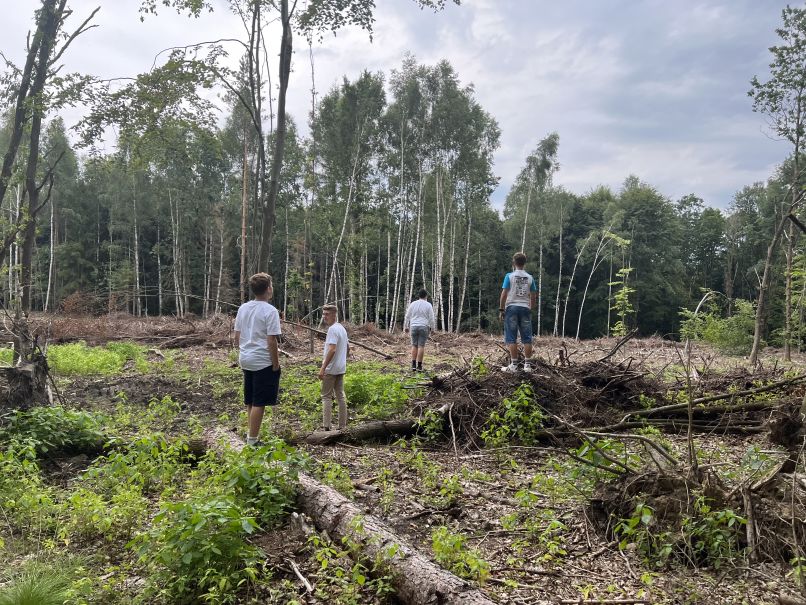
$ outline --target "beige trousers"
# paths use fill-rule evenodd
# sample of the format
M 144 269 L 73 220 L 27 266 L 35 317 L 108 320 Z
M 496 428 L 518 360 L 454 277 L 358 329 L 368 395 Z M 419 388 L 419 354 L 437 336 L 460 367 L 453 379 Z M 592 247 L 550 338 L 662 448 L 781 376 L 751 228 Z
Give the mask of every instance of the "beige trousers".
M 322 383 L 323 421 L 323 426 L 327 429 L 331 428 L 334 391 L 338 404 L 338 413 L 339 429 L 345 429 L 348 421 L 346 398 L 344 388 L 344 374 L 336 375 L 325 374 Z

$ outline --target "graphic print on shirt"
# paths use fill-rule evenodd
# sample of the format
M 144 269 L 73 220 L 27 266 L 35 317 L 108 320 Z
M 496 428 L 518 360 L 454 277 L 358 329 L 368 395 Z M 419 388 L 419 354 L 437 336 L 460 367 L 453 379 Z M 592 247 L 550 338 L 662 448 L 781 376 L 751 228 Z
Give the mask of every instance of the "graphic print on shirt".
M 519 297 L 527 297 L 529 293 L 529 276 L 513 276 L 512 279 L 514 282 L 513 290 L 514 296 Z

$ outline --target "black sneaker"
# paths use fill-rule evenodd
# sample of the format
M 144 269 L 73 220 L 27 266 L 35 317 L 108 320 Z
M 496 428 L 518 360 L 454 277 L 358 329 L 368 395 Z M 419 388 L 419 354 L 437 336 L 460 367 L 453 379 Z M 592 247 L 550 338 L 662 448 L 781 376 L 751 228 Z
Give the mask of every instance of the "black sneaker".
M 250 447 L 254 447 L 257 448 L 262 447 L 266 444 L 263 441 L 259 440 L 258 440 L 253 443 L 249 444 L 249 443 L 246 444 Z

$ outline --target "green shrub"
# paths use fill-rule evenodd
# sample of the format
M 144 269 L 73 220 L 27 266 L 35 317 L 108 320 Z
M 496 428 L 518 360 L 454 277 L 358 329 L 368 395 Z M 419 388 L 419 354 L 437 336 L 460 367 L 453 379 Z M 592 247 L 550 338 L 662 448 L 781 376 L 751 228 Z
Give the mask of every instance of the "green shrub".
M 378 419 L 386 418 L 403 410 L 409 397 L 408 393 L 399 377 L 393 374 L 385 373 L 374 370 L 354 370 L 350 372 L 349 368 L 345 378 L 345 391 L 350 407 L 357 410 L 362 415 Z
M 35 450 L 32 445 L 13 442 L 4 451 L 0 451 L 0 508 L 3 512 L 4 520 L 18 529 L 25 530 L 35 527 L 43 528 L 53 524 L 55 510 L 53 489 L 45 485 L 42 480 Z
M 255 517 L 238 504 L 233 496 L 214 495 L 181 502 L 163 504 L 162 511 L 154 518 L 153 527 L 148 531 L 140 534 L 129 544 L 136 549 L 139 560 L 151 570 L 147 596 L 159 596 L 171 602 L 184 603 L 202 601 L 221 603 L 237 603 L 237 591 L 255 580 L 261 556 L 259 549 L 246 540 L 258 527 Z
M 207 489 L 216 494 L 229 489 L 244 507 L 253 509 L 257 512 L 262 523 L 266 524 L 274 522 L 289 511 L 294 503 L 298 469 L 302 462 L 302 457 L 280 439 L 271 439 L 261 448 L 246 447 L 240 452 L 226 450 L 219 456 L 208 456 L 200 466 L 202 472 L 211 474 L 206 484 Z
M 537 441 L 538 432 L 542 430 L 545 417 L 535 400 L 533 391 L 531 386 L 524 383 L 518 387 L 512 396 L 503 400 L 498 409 L 491 413 L 486 429 L 482 431 L 481 436 L 487 446 L 498 447 L 514 441 L 524 445 L 534 445 Z
M 718 305 L 715 301 L 711 303 L 695 317 L 693 310 L 681 310 L 682 321 L 680 331 L 683 338 L 710 343 L 724 353 L 734 355 L 748 355 L 752 347 L 755 322 L 755 306 L 751 301 L 736 299 L 734 314 L 729 317 L 722 317 L 722 313 Z
M 62 504 L 62 515 L 64 519 L 58 530 L 58 536 L 64 543 L 103 539 L 109 542 L 129 541 L 135 530 L 147 517 L 149 503 L 138 488 L 132 485 L 122 484 L 109 499 L 84 487 L 77 488 Z
M 432 531 L 432 547 L 437 563 L 459 576 L 464 578 L 476 580 L 480 584 L 484 584 L 489 577 L 490 569 L 489 563 L 483 559 L 477 549 L 469 548 L 466 543 L 467 539 L 465 535 L 450 532 L 447 527 L 442 526 Z
M 17 411 L 10 419 L 7 425 L 0 430 L 0 440 L 23 441 L 31 444 L 39 454 L 50 452 L 54 450 L 89 452 L 99 451 L 106 440 L 101 428 L 104 417 L 98 414 L 68 409 L 60 406 L 36 407 L 26 411 Z

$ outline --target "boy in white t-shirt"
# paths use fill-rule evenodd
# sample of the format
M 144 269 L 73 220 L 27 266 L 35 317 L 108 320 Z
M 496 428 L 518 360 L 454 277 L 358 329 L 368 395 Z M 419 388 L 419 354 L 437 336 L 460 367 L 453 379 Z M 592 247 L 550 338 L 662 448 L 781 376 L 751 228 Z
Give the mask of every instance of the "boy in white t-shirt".
M 240 306 L 235 321 L 235 339 L 239 345 L 239 364 L 244 374 L 244 399 L 248 420 L 247 445 L 260 445 L 259 438 L 260 429 L 266 405 L 272 406 L 277 403 L 281 371 L 280 370 L 277 336 L 281 335 L 279 314 L 276 308 L 269 303 L 273 293 L 271 276 L 265 273 L 257 273 L 250 278 L 249 283 L 254 299 Z
M 334 392 L 338 403 L 338 412 L 339 430 L 346 429 L 348 419 L 346 397 L 344 390 L 344 376 L 346 372 L 346 362 L 349 349 L 348 335 L 344 327 L 337 320 L 337 307 L 333 305 L 324 305 L 323 310 L 323 319 L 328 328 L 323 351 L 323 360 L 318 377 L 322 382 L 323 420 L 323 430 L 331 430 L 333 400 Z

